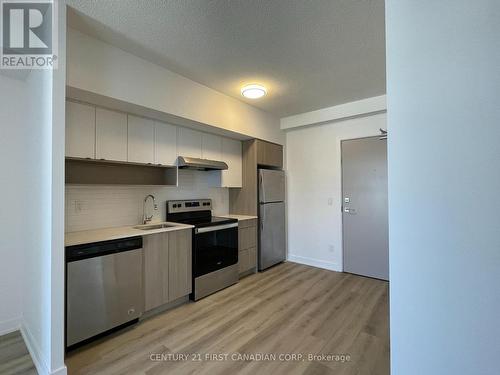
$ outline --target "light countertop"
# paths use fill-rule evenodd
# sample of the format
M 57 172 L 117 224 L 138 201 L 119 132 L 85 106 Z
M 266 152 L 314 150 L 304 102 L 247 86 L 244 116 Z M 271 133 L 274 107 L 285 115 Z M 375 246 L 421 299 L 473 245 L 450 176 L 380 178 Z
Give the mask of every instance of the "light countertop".
M 106 228 L 91 230 L 78 231 L 65 233 L 65 246 L 70 246 L 90 243 L 139 236 L 143 236 L 152 234 L 175 231 L 185 229 L 190 229 L 194 227 L 192 225 L 188 225 L 176 223 L 162 222 L 161 224 L 169 224 L 174 226 L 165 228 L 145 230 L 133 228 L 137 226 L 127 226 Z M 160 224 L 161 223 L 149 223 L 148 225 Z
M 257 216 L 243 215 L 230 214 L 228 215 L 220 215 L 220 217 L 231 218 L 236 219 L 240 221 L 247 220 L 255 219 L 259 218 Z
M 65 232 L 65 246 L 70 246 L 90 243 L 139 236 L 143 236 L 153 234 L 193 228 L 194 226 L 177 223 L 164 222 L 174 226 L 170 227 L 157 229 L 145 230 L 134 228 L 136 226 L 129 226 L 115 227 L 71 232 Z M 228 214 L 230 215 L 219 215 L 222 217 L 232 218 L 241 221 L 246 220 L 257 219 L 257 216 Z M 150 223 L 150 225 L 158 224 L 160 223 Z

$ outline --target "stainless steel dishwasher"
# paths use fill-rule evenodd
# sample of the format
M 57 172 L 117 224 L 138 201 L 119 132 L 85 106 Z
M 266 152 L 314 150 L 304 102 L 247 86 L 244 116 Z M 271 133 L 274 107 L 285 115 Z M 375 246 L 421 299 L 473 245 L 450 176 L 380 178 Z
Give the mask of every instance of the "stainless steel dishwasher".
M 144 311 L 142 237 L 135 237 L 124 239 L 116 240 L 66 247 L 66 344 L 68 348 L 120 327 L 137 321 Z

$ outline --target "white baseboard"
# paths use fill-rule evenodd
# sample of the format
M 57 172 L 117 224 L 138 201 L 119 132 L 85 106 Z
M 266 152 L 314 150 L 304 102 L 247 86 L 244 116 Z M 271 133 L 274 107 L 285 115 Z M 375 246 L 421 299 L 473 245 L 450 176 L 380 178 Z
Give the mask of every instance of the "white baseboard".
M 15 318 L 0 322 L 0 336 L 3 335 L 19 330 L 21 325 L 21 319 L 22 318 L 19 317 Z
M 53 371 L 49 371 L 49 366 L 46 362 L 42 356 L 41 350 L 32 335 L 25 323 L 21 324 L 21 333 L 31 357 L 39 375 L 67 375 L 67 369 L 65 365 Z
M 38 345 L 24 322 L 21 326 L 21 333 L 28 350 L 39 375 L 49 375 L 50 373 L 49 368 L 41 355 L 41 352 Z
M 290 254 L 288 254 L 288 259 L 289 261 L 298 263 L 311 266 L 329 270 L 333 271 L 342 272 L 342 269 L 338 263 L 332 262 L 306 257 Z
M 50 374 L 52 375 L 67 375 L 67 367 L 65 366 L 61 367 L 59 369 L 55 370 Z

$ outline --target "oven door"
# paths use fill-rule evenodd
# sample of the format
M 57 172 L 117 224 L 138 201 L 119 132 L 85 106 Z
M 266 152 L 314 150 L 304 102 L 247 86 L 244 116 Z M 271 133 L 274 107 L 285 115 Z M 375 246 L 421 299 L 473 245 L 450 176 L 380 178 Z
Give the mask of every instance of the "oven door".
M 226 267 L 238 263 L 238 223 L 233 223 L 209 227 L 195 228 L 194 241 L 193 261 L 194 265 L 193 269 L 194 277 L 198 277 Z

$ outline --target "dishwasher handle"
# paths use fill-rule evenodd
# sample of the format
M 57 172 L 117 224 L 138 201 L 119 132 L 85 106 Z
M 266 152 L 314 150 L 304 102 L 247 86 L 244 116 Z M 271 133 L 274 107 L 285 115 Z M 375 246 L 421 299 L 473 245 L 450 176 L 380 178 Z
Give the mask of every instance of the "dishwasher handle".
M 77 245 L 66 247 L 65 254 L 66 252 L 66 261 L 67 263 L 95 257 L 103 256 L 132 250 L 141 249 L 143 244 L 142 237 L 133 237 L 129 238 L 106 241 Z

